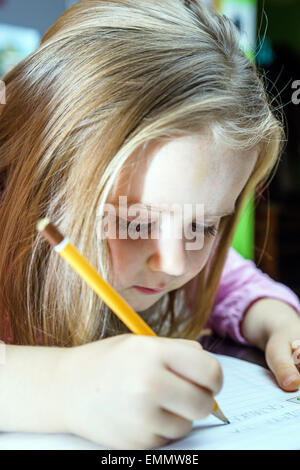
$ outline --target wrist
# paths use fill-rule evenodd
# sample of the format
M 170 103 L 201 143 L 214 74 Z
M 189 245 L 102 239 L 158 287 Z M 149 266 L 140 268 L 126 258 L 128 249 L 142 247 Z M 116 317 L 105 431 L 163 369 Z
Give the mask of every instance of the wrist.
M 265 347 L 268 340 L 273 333 L 279 331 L 288 322 L 290 324 L 295 321 L 299 326 L 299 316 L 292 306 L 283 301 L 273 298 L 262 298 L 257 300 L 247 309 L 240 326 L 242 335 L 252 344 L 265 351 Z
M 63 433 L 72 433 L 72 417 L 76 408 L 73 404 L 73 398 L 78 390 L 78 384 L 74 383 L 74 370 L 76 378 L 76 369 L 78 366 L 77 356 L 79 347 L 70 347 L 66 348 L 61 348 L 58 366 L 56 371 L 57 391 L 59 398 L 59 406 L 56 408 L 60 416 L 60 426 L 64 429 Z
M 62 361 L 64 357 L 64 348 L 39 346 L 6 345 L 5 356 L 5 362 L 0 367 L 0 430 L 14 432 L 36 432 L 55 433 L 66 432 L 62 418 L 63 377 L 60 371 Z
M 54 346 L 48 347 L 41 347 L 33 346 L 40 358 L 36 366 L 40 369 L 44 368 L 44 373 L 39 373 L 40 381 L 37 394 L 37 402 L 39 406 L 37 406 L 35 415 L 40 414 L 40 419 L 37 420 L 37 432 L 63 433 L 67 433 L 67 429 L 64 418 L 65 400 L 65 381 L 64 377 L 65 365 L 67 357 L 68 348 L 58 347 Z M 45 362 L 42 361 L 43 355 Z

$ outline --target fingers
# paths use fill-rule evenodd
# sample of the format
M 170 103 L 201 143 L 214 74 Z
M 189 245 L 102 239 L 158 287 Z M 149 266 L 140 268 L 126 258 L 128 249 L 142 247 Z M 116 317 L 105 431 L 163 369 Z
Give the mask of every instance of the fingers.
M 194 384 L 178 376 L 171 371 L 166 370 L 162 377 L 159 385 L 156 389 L 156 400 L 158 407 L 162 408 L 189 421 L 200 420 L 209 415 L 214 410 L 214 401 L 212 392 Z
M 162 437 L 169 439 L 179 439 L 187 435 L 191 430 L 193 425 L 193 421 L 186 419 L 167 410 L 162 408 L 157 408 L 156 413 L 152 413 L 157 416 L 153 416 L 155 423 L 155 427 L 152 432 L 159 434 Z
M 194 384 L 205 388 L 210 391 L 215 395 L 219 393 L 223 384 L 223 375 L 221 366 L 217 359 L 207 352 L 203 351 L 200 344 L 200 348 L 196 343 L 193 347 L 186 347 L 184 343 L 182 345 L 176 340 L 173 345 L 173 350 L 170 350 L 170 343 L 168 346 L 164 359 L 165 359 L 165 363 L 169 369 L 186 380 L 193 382 Z M 191 340 L 190 343 L 194 343 Z
M 274 374 L 279 385 L 282 388 L 286 391 L 297 391 L 300 385 L 300 374 L 293 360 L 291 347 L 288 340 L 284 340 L 280 334 L 272 336 L 267 344 L 265 353 L 266 355 L 266 362 Z

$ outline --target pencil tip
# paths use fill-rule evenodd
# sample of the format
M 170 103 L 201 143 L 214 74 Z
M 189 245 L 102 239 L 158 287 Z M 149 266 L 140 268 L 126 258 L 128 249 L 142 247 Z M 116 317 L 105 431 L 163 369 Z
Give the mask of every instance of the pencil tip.
M 230 424 L 230 421 L 228 420 L 227 419 L 226 424 Z

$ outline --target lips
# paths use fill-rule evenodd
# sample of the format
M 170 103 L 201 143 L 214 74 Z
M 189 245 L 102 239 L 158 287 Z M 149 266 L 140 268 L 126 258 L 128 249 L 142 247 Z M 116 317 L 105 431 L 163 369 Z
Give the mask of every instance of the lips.
M 156 294 L 161 292 L 165 289 L 157 289 L 147 288 L 139 286 L 133 286 L 134 288 L 143 293 L 148 294 Z

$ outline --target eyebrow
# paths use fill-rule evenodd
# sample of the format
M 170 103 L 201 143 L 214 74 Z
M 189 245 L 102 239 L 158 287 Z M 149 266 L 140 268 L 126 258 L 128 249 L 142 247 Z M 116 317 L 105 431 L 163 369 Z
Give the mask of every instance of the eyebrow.
M 133 201 L 127 201 L 127 207 L 132 205 L 141 206 L 150 210 L 151 211 L 152 210 L 161 212 L 165 212 L 166 210 L 165 206 L 160 205 L 156 205 L 144 203 Z M 213 214 L 209 212 L 207 212 L 204 214 L 208 217 L 222 217 L 226 216 L 231 215 L 235 212 L 235 207 L 233 207 L 233 208 L 223 212 L 217 214 Z M 111 203 L 114 207 L 118 208 L 119 205 L 115 203 Z

